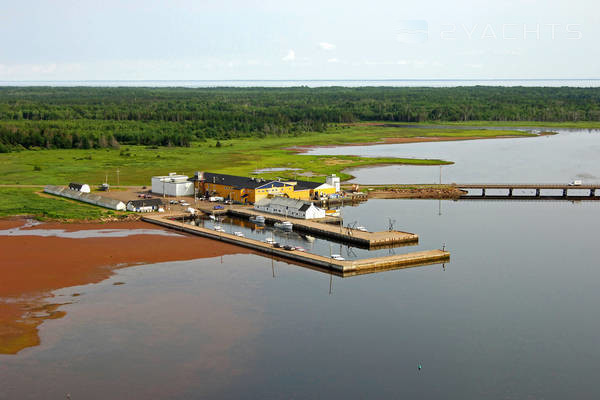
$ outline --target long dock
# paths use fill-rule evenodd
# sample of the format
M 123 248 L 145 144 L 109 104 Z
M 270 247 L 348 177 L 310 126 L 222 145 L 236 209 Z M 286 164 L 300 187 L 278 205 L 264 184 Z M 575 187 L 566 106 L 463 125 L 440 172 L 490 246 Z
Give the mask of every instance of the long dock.
M 398 231 L 366 232 L 345 227 L 341 227 L 331 224 L 327 224 L 309 220 L 290 218 L 274 214 L 263 213 L 249 208 L 229 208 L 228 214 L 246 219 L 257 216 L 263 216 L 268 223 L 282 222 L 288 220 L 293 221 L 293 230 L 308 233 L 346 243 L 351 243 L 359 247 L 367 248 L 388 247 L 394 245 L 408 244 L 411 243 L 416 244 L 418 241 L 418 235 L 413 233 Z
M 451 254 L 447 251 L 437 250 L 422 251 L 410 253 L 356 260 L 338 260 L 306 252 L 290 251 L 280 248 L 276 248 L 269 244 L 253 239 L 238 236 L 176 221 L 163 216 L 154 215 L 141 217 L 143 221 L 192 234 L 241 246 L 274 256 L 333 271 L 342 275 L 354 275 L 382 270 L 401 268 L 420 265 L 448 262 Z

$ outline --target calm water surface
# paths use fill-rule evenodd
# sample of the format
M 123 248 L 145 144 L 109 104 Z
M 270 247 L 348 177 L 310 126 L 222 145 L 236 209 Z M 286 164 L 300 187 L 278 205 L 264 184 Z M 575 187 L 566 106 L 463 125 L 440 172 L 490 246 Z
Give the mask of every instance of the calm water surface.
M 600 183 L 600 165 L 597 160 L 600 153 L 600 130 L 574 130 L 560 129 L 557 135 L 532 138 L 517 138 L 438 142 L 323 148 L 312 149 L 306 154 L 319 155 L 327 154 L 336 155 L 357 155 L 371 157 L 389 157 L 442 159 L 455 162 L 455 164 L 442 167 L 442 183 L 567 183 L 575 179 L 590 183 Z M 438 183 L 440 178 L 440 166 L 384 166 L 349 170 L 356 178 L 351 182 L 367 184 L 412 183 Z
M 347 218 L 364 220 L 373 229 L 387 228 L 388 217 L 395 218 L 397 227 L 421 234 L 420 248 L 437 248 L 444 242 L 452 254 L 451 264 L 428 266 L 343 279 L 256 255 L 232 255 L 219 258 L 157 264 L 124 269 L 104 283 L 60 290 L 56 294 L 56 302 L 75 301 L 60 308 L 68 312 L 65 318 L 45 322 L 41 327 L 41 345 L 12 356 L 0 355 L 0 398 L 39 399 L 64 399 L 68 392 L 73 399 L 140 398 L 255 398 L 386 398 L 455 399 L 478 398 L 543 399 L 594 399 L 600 397 L 597 374 L 600 360 L 598 304 L 600 275 L 596 251 L 599 205 L 595 202 L 472 202 L 393 200 L 375 200 L 343 210 Z

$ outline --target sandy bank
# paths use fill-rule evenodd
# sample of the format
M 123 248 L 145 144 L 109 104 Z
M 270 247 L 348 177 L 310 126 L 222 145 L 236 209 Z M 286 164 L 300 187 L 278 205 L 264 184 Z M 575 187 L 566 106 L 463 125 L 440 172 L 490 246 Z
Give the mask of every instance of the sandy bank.
M 438 199 L 457 199 L 466 192 L 454 187 L 443 187 L 439 188 L 427 187 L 413 187 L 403 188 L 394 188 L 380 189 L 378 188 L 368 192 L 368 198 L 389 199 Z

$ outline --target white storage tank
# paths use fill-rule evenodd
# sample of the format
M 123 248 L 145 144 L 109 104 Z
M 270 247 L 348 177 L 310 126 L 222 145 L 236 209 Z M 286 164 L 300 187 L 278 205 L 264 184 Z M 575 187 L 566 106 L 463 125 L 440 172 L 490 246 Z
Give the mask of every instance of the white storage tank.
M 194 196 L 194 182 L 190 180 L 187 175 L 179 175 L 176 173 L 171 173 L 166 176 L 156 176 L 152 177 L 152 192 L 158 195 L 175 196 L 175 197 L 182 196 Z

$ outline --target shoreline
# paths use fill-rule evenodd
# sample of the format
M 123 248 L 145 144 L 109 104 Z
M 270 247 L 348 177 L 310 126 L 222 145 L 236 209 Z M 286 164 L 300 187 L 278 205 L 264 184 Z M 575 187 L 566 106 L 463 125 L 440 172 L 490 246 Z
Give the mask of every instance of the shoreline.
M 101 282 L 111 277 L 115 270 L 132 266 L 164 262 L 217 257 L 230 254 L 249 254 L 254 252 L 240 247 L 180 233 L 176 235 L 135 234 L 124 238 L 107 237 L 73 238 L 28 235 L 18 236 L 0 236 L 0 252 L 4 255 L 0 273 L 0 354 L 15 354 L 24 349 L 39 344 L 38 327 L 47 319 L 60 318 L 66 314 L 57 308 L 64 303 L 53 303 L 53 290 Z M 91 222 L 66 224 L 59 222 L 42 223 L 19 229 L 23 231 L 43 229 L 47 230 L 58 229 L 71 232 L 99 229 L 139 229 L 172 232 L 148 223 L 136 221 L 119 222 Z M 27 221 L 21 218 L 0 219 L 0 230 L 21 228 Z M 74 298 L 80 294 L 74 293 Z
M 434 136 L 428 137 L 424 136 L 416 137 L 385 137 L 378 141 L 362 142 L 328 145 L 307 145 L 288 147 L 286 150 L 300 154 L 306 153 L 312 149 L 321 148 L 351 147 L 362 146 L 369 146 L 391 144 L 420 143 L 436 142 L 457 141 L 483 140 L 500 139 L 533 138 L 557 134 L 553 132 L 543 132 L 531 136 L 521 135 L 475 136 L 463 137 L 453 136 Z M 455 162 L 447 161 L 448 164 L 452 164 Z M 361 156 L 355 155 L 353 155 L 359 157 Z

